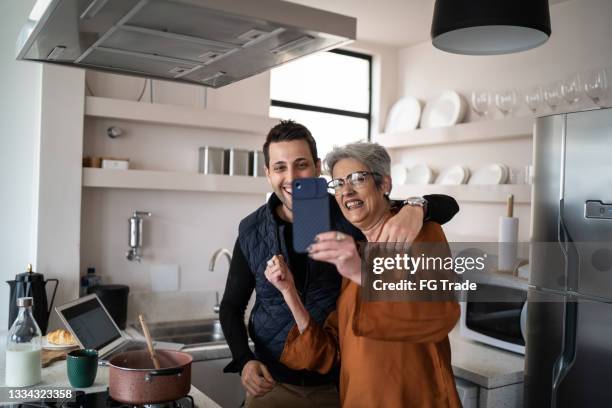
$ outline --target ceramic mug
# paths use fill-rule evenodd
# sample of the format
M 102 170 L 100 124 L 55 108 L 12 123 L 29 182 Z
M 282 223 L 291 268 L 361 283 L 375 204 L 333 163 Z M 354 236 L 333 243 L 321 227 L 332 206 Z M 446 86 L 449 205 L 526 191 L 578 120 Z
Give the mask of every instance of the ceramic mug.
M 96 378 L 98 362 L 98 352 L 94 349 L 80 349 L 72 351 L 67 354 L 67 376 L 72 387 L 79 388 L 85 388 L 91 386 Z

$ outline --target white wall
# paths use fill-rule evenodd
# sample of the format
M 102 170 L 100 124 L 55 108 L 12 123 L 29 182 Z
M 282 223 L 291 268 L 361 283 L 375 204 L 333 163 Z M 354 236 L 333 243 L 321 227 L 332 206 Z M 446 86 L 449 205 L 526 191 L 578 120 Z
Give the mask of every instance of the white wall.
M 435 49 L 429 41 L 401 50 L 399 57 L 399 87 L 402 94 L 416 96 L 425 100 L 435 96 L 443 89 L 453 89 L 464 95 L 469 96 L 472 90 L 501 90 L 509 88 L 522 88 L 561 79 L 570 73 L 606 66 L 612 66 L 612 50 L 610 43 L 612 36 L 612 2 L 608 0 L 572 0 L 551 6 L 551 18 L 552 34 L 548 42 L 537 48 L 520 53 L 496 56 L 466 56 L 447 53 Z
M 149 320 L 194 319 L 212 315 L 215 291 L 223 292 L 229 264 L 220 258 L 213 274 L 207 270 L 213 251 L 221 247 L 232 249 L 236 238 L 239 221 L 266 201 L 264 194 L 242 194 L 90 188 L 84 188 L 83 192 L 81 228 L 81 252 L 80 269 L 83 274 L 88 267 L 94 267 L 106 282 L 130 285 L 130 320 L 135 318 L 134 310 L 149 309 Z M 198 172 L 198 148 L 206 145 L 260 149 L 265 139 L 265 134 L 250 134 L 175 126 L 163 126 L 108 119 L 85 118 L 83 156 L 130 158 L 130 168 L 137 169 Z M 269 73 L 264 73 L 217 90 L 162 81 L 153 81 L 153 102 L 197 107 L 203 109 L 268 116 L 269 105 Z M 87 75 L 87 83 L 95 96 L 136 100 L 146 83 L 143 79 L 89 71 Z M 141 263 L 127 261 L 125 254 L 128 248 L 128 219 L 135 210 L 150 211 L 153 216 L 144 220 L 144 257 Z M 151 293 L 152 276 L 150 270 L 161 265 L 177 265 L 180 272 L 179 291 Z M 108 126 L 118 126 L 125 132 L 121 138 L 111 139 L 106 136 Z M 142 104 L 151 102 L 150 87 L 147 83 Z
M 59 282 L 55 307 L 77 297 L 79 272 L 81 200 L 84 98 L 85 90 L 84 81 L 85 73 L 82 69 L 46 64 L 43 68 L 41 103 L 41 120 L 39 170 L 39 185 L 36 209 L 37 213 L 37 266 L 46 278 L 57 278 Z M 51 313 L 49 325 L 54 328 L 60 323 L 56 313 Z
M 574 0 L 551 6 L 552 35 L 549 41 L 539 48 L 516 54 L 496 56 L 465 56 L 446 53 L 436 49 L 428 42 L 400 50 L 399 56 L 399 82 L 400 96 L 411 95 L 425 101 L 434 97 L 445 89 L 454 89 L 468 99 L 472 90 L 502 90 L 508 88 L 525 89 L 530 86 L 562 79 L 571 73 L 612 65 L 612 49 L 610 43 L 612 36 L 612 2 L 608 0 Z M 531 140 L 520 139 L 511 141 L 479 143 L 403 149 L 393 156 L 395 162 L 409 163 L 421 161 L 430 164 L 436 171 L 455 164 L 467 164 L 472 170 L 486 163 L 503 162 L 518 170 L 532 162 Z M 462 211 L 445 228 L 450 236 L 459 239 L 463 236 L 497 237 L 497 218 L 504 213 L 504 205 L 460 203 Z M 517 208 L 520 221 L 520 240 L 529 239 L 530 214 L 528 206 L 522 205 Z M 529 113 L 524 106 L 517 114 L 523 116 Z M 469 112 L 467 121 L 476 120 Z
M 398 55 L 399 49 L 394 47 L 362 41 L 356 41 L 343 48 L 367 54 L 372 56 L 372 118 L 371 129 L 373 134 L 380 132 L 384 129 L 385 114 L 397 99 L 398 95 Z
M 37 181 L 38 142 L 40 125 L 41 65 L 15 60 L 15 44 L 18 33 L 22 25 L 26 20 L 34 1 L 30 0 L 4 2 L 2 8 L 2 24 L 0 24 L 0 86 L 3 96 L 0 100 L 0 121 L 3 133 L 0 140 L 0 330 L 6 329 L 8 317 L 8 301 L 9 287 L 4 281 L 14 278 L 17 273 L 25 272 L 26 263 L 35 263 L 35 223 L 33 215 Z

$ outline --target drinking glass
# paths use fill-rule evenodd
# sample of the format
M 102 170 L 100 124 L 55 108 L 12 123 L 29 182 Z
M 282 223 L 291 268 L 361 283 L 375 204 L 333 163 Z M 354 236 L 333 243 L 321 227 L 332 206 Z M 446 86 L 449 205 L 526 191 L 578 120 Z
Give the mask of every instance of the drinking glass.
M 525 91 L 524 98 L 526 104 L 531 111 L 533 115 L 536 115 L 538 109 L 542 107 L 544 103 L 543 91 L 541 86 L 535 86 Z
M 471 95 L 471 105 L 474 112 L 480 117 L 486 116 L 490 108 L 491 104 L 491 94 L 487 91 L 473 91 Z
M 608 76 L 606 69 L 600 69 L 591 71 L 584 74 L 584 89 L 586 94 L 597 106 L 601 106 L 602 101 L 607 95 L 609 87 Z
M 562 103 L 563 99 L 561 92 L 561 87 L 560 82 L 556 81 L 549 84 L 544 87 L 543 92 L 544 100 L 549 107 L 550 107 L 552 111 L 556 111 L 556 108 Z
M 504 117 L 508 115 L 515 110 L 518 104 L 518 91 L 514 89 L 498 92 L 497 92 L 495 96 L 495 103 L 497 107 L 503 115 Z
M 580 99 L 582 92 L 582 87 L 580 77 L 578 74 L 573 74 L 564 80 L 561 84 L 561 93 L 566 102 L 571 106 L 576 103 Z

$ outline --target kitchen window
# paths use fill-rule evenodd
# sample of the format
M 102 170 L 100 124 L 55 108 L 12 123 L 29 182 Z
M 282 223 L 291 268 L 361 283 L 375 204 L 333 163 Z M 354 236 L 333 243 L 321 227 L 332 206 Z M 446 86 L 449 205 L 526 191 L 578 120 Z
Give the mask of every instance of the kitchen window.
M 371 110 L 372 56 L 345 50 L 332 50 L 308 56 L 273 69 L 271 73 L 271 99 L 270 116 L 285 119 L 292 119 L 306 126 L 312 133 L 317 143 L 319 157 L 323 158 L 336 145 L 341 145 L 352 142 L 370 140 Z

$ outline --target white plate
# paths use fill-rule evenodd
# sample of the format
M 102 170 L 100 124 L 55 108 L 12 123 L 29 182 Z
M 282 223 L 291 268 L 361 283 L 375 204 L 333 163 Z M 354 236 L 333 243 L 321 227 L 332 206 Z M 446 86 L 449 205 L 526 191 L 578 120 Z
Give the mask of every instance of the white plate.
M 405 165 L 401 164 L 396 164 L 391 167 L 391 173 L 392 183 L 396 185 L 406 184 L 407 174 L 408 176 L 408 170 Z
M 422 111 L 422 105 L 420 101 L 413 97 L 404 97 L 396 102 L 393 106 L 388 116 L 385 128 L 385 132 L 390 133 L 408 131 L 416 129 L 419 123 Z
M 45 335 L 42 340 L 42 347 L 43 349 L 54 350 L 66 350 L 78 347 L 78 344 L 64 345 L 58 345 L 48 342 L 47 338 Z
M 457 165 L 448 168 L 441 172 L 435 181 L 435 184 L 448 185 L 456 185 L 465 184 L 469 177 L 469 169 L 463 166 Z
M 503 164 L 496 163 L 481 168 L 475 171 L 469 180 L 468 184 L 473 185 L 486 185 L 505 184 L 507 180 L 508 176 L 508 167 Z
M 430 184 L 434 178 L 434 174 L 431 168 L 425 164 L 420 163 L 413 166 L 408 170 L 406 178 L 405 184 Z
M 454 125 L 462 121 L 466 111 L 466 102 L 457 92 L 450 90 L 444 92 L 434 100 L 428 101 L 424 108 L 421 120 L 421 128 L 430 128 L 450 126 Z

